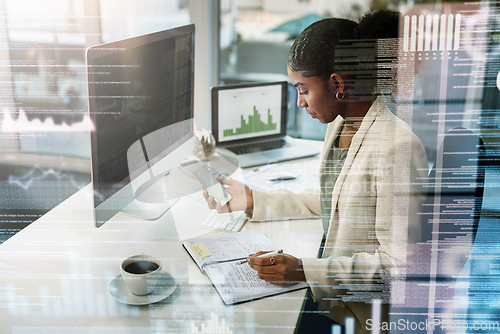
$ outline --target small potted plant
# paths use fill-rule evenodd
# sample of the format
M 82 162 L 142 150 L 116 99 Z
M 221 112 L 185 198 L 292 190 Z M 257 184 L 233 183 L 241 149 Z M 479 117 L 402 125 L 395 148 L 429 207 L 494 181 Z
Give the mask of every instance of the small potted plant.
M 215 139 L 211 132 L 205 129 L 201 129 L 199 130 L 195 130 L 194 137 L 195 135 L 194 153 L 198 158 L 203 159 L 207 159 L 215 153 Z

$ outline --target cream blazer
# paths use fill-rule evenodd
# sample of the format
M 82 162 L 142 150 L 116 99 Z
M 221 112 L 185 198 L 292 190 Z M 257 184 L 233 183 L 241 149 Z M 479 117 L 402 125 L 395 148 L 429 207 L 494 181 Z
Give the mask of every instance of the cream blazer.
M 389 286 L 404 273 L 406 258 L 408 234 L 419 233 L 417 212 L 425 196 L 418 185 L 425 181 L 428 170 L 428 163 L 424 148 L 407 124 L 392 114 L 382 98 L 378 97 L 363 119 L 361 126 L 353 137 L 344 165 L 333 189 L 331 218 L 322 258 L 302 258 L 305 275 L 315 301 L 319 303 L 319 309 L 336 322 L 344 325 L 346 316 L 354 318 L 357 333 L 368 332 L 366 328 L 371 315 L 371 301 L 377 299 L 386 304 L 392 301 Z M 290 218 L 303 218 L 321 215 L 319 190 L 296 193 L 285 191 L 265 192 L 253 191 L 254 209 L 251 221 L 257 221 Z M 328 125 L 322 156 L 322 164 L 343 123 L 343 119 L 339 117 Z

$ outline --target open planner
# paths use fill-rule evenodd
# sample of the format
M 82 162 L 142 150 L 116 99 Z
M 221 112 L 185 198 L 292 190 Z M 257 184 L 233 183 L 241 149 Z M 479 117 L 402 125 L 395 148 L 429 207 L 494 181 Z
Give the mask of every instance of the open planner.
M 246 259 L 249 254 L 253 254 L 262 251 L 271 251 L 276 249 L 274 246 L 263 234 L 256 230 L 250 230 L 227 235 L 201 239 L 195 239 L 184 242 L 183 246 L 193 259 L 201 270 L 205 272 L 212 282 L 225 304 L 229 305 L 260 298 L 303 288 L 307 287 L 307 283 L 299 283 L 284 287 L 275 285 L 260 279 L 256 271 L 251 268 L 248 263 L 240 264 L 236 262 Z

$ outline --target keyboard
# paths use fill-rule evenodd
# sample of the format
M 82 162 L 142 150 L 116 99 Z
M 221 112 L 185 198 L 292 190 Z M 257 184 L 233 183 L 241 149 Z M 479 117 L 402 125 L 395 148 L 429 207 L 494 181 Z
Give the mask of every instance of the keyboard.
M 213 230 L 232 232 L 237 232 L 241 230 L 247 220 L 246 214 L 242 211 L 228 213 L 218 214 L 217 211 L 212 211 L 208 216 L 201 224 L 202 228 L 205 228 Z
M 243 154 L 257 152 L 274 149 L 280 148 L 286 145 L 286 140 L 282 139 L 272 140 L 263 142 L 243 144 L 228 146 L 226 148 L 236 154 Z

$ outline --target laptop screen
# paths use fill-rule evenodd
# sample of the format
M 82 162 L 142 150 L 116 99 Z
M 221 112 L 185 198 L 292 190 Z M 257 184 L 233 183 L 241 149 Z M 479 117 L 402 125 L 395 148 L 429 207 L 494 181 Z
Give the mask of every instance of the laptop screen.
M 266 83 L 257 83 L 237 85 L 220 86 L 212 88 L 212 132 L 218 143 L 228 144 L 236 142 L 243 142 L 258 138 L 269 138 L 283 136 L 286 134 L 287 94 L 287 81 L 282 82 Z

